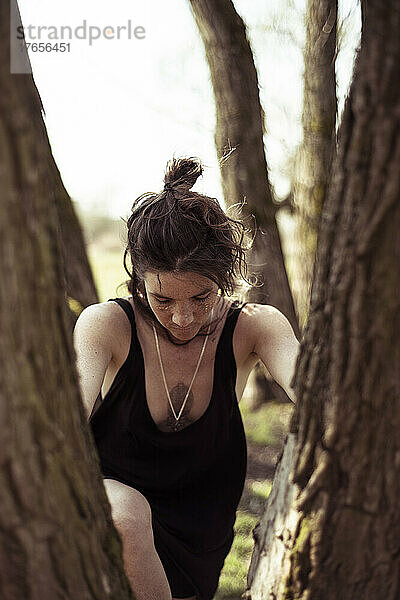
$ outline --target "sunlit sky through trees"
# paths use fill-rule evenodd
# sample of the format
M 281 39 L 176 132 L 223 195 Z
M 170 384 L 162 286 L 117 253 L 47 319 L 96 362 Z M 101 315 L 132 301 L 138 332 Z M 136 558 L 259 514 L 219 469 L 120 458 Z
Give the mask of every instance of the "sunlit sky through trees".
M 126 39 L 126 30 L 121 30 L 121 39 L 79 39 L 63 40 L 70 43 L 70 52 L 29 52 L 34 76 L 46 112 L 45 120 L 54 154 L 69 195 L 85 210 L 91 209 L 117 217 L 129 215 L 132 200 L 143 192 L 161 190 L 165 162 L 173 156 L 190 155 L 200 157 L 208 168 L 194 189 L 222 199 L 219 171 L 214 144 L 215 111 L 209 72 L 202 43 L 187 0 L 148 0 L 139 2 L 130 0 L 70 0 L 66 2 L 50 0 L 18 0 L 24 27 L 31 25 L 31 36 L 26 32 L 26 42 L 50 42 L 43 28 L 38 40 L 38 26 L 70 26 L 73 30 L 86 20 L 86 26 L 111 27 L 126 26 L 130 19 L 132 29 L 141 26 L 145 31 L 143 39 Z M 302 84 L 305 0 L 234 0 L 235 7 L 246 23 L 258 71 L 261 99 L 266 115 L 267 132 L 265 142 L 271 181 L 277 194 L 283 197 L 289 190 L 290 158 L 301 138 Z M 360 8 L 357 0 L 341 0 L 340 18 L 343 25 L 341 48 L 337 63 L 339 109 L 341 110 L 351 77 L 354 53 L 359 42 L 360 28 Z

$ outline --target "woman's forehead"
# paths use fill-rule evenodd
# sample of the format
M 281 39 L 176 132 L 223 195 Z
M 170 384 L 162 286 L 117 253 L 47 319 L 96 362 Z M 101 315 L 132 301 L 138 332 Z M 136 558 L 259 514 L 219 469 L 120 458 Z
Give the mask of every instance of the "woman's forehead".
M 207 290 L 217 289 L 217 285 L 210 279 L 202 275 L 196 273 L 182 272 L 145 272 L 144 277 L 146 287 L 149 292 L 162 295 L 171 298 L 190 297 Z

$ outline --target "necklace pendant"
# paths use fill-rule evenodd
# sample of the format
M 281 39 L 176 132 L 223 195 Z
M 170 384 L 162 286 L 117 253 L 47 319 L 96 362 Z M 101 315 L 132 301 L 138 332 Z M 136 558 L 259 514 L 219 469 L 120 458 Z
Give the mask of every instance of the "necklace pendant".
M 182 427 L 181 423 L 178 422 L 181 415 L 182 414 L 191 390 L 201 362 L 207 343 L 210 330 L 210 323 L 207 330 L 207 334 L 204 339 L 201 351 L 191 382 L 184 399 L 179 414 L 178 418 L 174 408 L 170 396 L 165 375 L 164 368 L 161 356 L 157 332 L 155 327 L 153 323 L 153 330 L 156 348 L 160 366 L 163 381 L 169 405 L 173 414 L 175 419 L 175 423 L 173 426 L 173 431 L 179 431 Z M 211 319 L 212 319 L 214 307 L 211 312 Z

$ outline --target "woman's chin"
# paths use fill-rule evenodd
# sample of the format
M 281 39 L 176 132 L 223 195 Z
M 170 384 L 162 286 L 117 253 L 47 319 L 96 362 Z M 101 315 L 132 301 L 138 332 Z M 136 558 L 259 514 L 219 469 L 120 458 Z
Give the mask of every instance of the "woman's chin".
M 194 327 L 189 327 L 191 328 L 181 328 L 183 329 L 177 328 L 169 328 L 169 333 L 175 338 L 180 341 L 187 341 L 193 338 L 197 335 L 198 331 L 198 328 Z

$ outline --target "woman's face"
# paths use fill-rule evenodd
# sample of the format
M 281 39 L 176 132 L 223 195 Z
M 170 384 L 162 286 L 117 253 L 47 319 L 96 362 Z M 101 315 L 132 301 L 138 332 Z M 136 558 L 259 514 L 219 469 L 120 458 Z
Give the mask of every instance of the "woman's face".
M 218 287 L 213 281 L 199 274 L 184 272 L 163 272 L 155 273 L 147 271 L 144 275 L 144 284 L 149 304 L 158 321 L 176 338 L 182 341 L 186 341 L 194 337 L 205 323 L 209 320 L 210 314 L 218 296 Z

